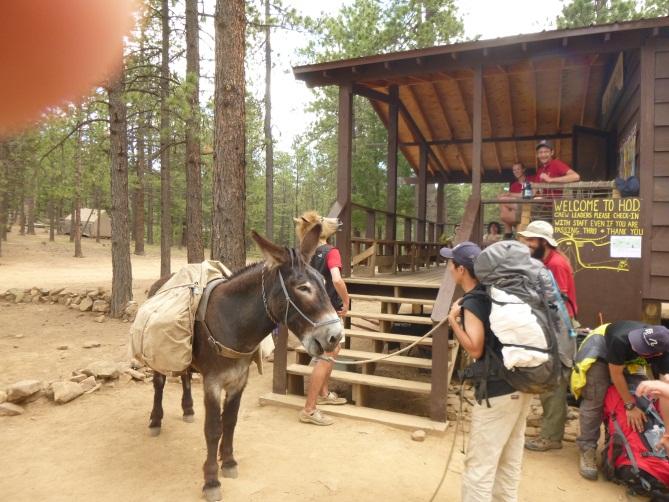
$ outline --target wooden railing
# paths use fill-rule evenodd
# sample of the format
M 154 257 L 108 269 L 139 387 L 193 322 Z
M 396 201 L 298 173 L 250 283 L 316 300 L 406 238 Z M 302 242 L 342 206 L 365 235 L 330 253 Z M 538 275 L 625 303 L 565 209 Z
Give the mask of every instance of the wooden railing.
M 364 238 L 371 239 L 384 239 L 388 241 L 396 240 L 422 242 L 436 242 L 445 229 L 445 224 L 441 222 L 437 222 L 412 216 L 372 208 L 355 203 L 351 203 L 353 214 L 361 212 L 365 212 L 365 221 Z M 398 223 L 403 221 L 402 230 L 402 239 L 398 239 L 399 232 L 400 228 Z M 354 235 L 354 237 L 363 237 L 360 231 L 360 235 Z M 381 229 L 381 235 L 376 234 Z
M 351 239 L 353 252 L 352 257 L 352 273 L 357 276 L 373 277 L 376 272 L 383 273 L 396 273 L 405 270 L 415 271 L 422 267 L 428 267 L 438 264 L 439 256 L 439 248 L 444 245 L 437 242 L 422 242 L 387 240 L 380 240 L 355 237 Z

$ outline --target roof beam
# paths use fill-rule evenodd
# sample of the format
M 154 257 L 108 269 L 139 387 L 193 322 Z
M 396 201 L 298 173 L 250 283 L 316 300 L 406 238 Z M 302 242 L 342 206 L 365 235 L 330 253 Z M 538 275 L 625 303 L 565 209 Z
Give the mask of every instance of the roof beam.
M 581 105 L 580 110 L 580 116 L 579 125 L 584 125 L 584 117 L 586 108 L 588 92 L 589 92 L 590 79 L 592 70 L 592 65 L 588 65 L 586 69 L 585 77 L 584 81 L 585 81 L 584 89 L 582 95 Z
M 447 117 L 446 109 L 443 104 L 446 100 L 442 100 L 439 91 L 434 83 L 431 83 L 429 88 L 439 107 L 440 115 L 443 119 L 443 121 L 447 134 L 448 139 L 453 139 L 453 130 Z M 456 143 L 456 157 L 461 168 L 464 173 L 469 174 L 469 169 L 465 161 L 461 146 Z
M 440 170 L 446 172 L 446 170 L 434 153 L 431 147 L 434 143 L 432 141 L 428 142 L 425 138 L 415 122 L 415 121 L 402 102 L 401 99 L 398 98 L 400 112 L 407 124 L 413 136 L 418 142 L 416 146 L 425 145 L 427 148 L 428 155 L 433 157 L 433 158 Z M 404 146 L 408 146 L 410 145 L 402 144 Z
M 505 79 L 505 88 L 507 96 L 509 107 L 509 116 L 511 120 L 511 130 L 512 136 L 515 135 L 515 123 L 513 115 L 513 104 L 509 74 L 506 69 L 500 66 L 504 73 Z M 513 140 L 514 160 L 514 164 L 520 161 L 519 157 L 517 143 Z
M 429 122 L 426 114 L 421 105 L 420 101 L 416 97 L 415 93 L 412 87 L 406 87 L 407 94 L 413 101 L 416 106 L 420 120 L 424 123 L 426 129 L 431 139 L 434 139 L 435 135 L 433 130 Z M 439 158 L 443 165 L 446 171 L 450 171 L 450 169 L 442 151 L 437 147 L 434 155 Z M 426 139 L 426 146 L 430 145 L 429 146 L 430 150 L 434 150 L 428 142 L 429 140 Z
M 537 115 L 537 105 L 538 101 L 537 96 L 537 85 L 536 80 L 537 76 L 536 72 L 533 71 L 529 78 L 530 82 L 530 99 L 533 104 L 533 109 L 530 115 L 532 127 L 531 126 L 532 134 L 536 136 L 537 132 L 537 124 L 538 120 Z M 534 65 L 533 65 L 531 60 L 529 60 L 530 67 L 534 69 Z
M 448 184 L 463 183 L 471 183 L 471 176 L 466 174 L 461 171 L 453 171 L 445 177 L 433 176 L 427 176 L 427 183 L 444 183 Z M 507 183 L 514 180 L 512 175 L 511 175 L 509 170 L 503 170 L 501 173 L 496 170 L 483 170 L 481 179 L 482 183 Z M 409 177 L 400 178 L 402 184 L 407 185 L 418 184 L 418 176 L 413 176 Z
M 550 140 L 563 139 L 568 139 L 572 137 L 572 133 L 555 133 L 553 134 L 517 136 L 489 137 L 481 139 L 484 143 L 493 142 L 513 142 L 536 141 L 544 139 Z M 474 143 L 472 138 L 468 138 L 466 139 L 442 139 L 429 141 L 428 144 L 436 145 L 437 144 L 445 145 L 468 144 Z M 419 146 L 421 143 L 401 143 L 401 146 Z
M 561 118 L 562 92 L 563 88 L 562 79 L 563 75 L 564 63 L 564 59 L 561 59 L 561 64 L 559 70 L 559 80 L 558 78 L 559 83 L 558 92 L 557 109 L 556 126 L 556 130 L 561 133 L 561 126 L 560 128 Z

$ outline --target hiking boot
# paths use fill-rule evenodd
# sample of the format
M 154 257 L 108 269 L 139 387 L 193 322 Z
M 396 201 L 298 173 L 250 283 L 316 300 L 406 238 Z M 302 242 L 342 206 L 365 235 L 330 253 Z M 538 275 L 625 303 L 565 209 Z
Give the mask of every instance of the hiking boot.
M 532 451 L 536 451 L 541 452 L 548 451 L 554 449 L 562 449 L 562 442 L 548 439 L 540 436 L 535 438 L 530 439 L 526 439 L 525 444 L 525 448 Z
M 330 392 L 325 396 L 317 396 L 317 405 L 342 405 L 347 403 L 346 399 L 338 396 L 335 392 Z
M 321 426 L 328 426 L 333 424 L 334 420 L 326 415 L 322 414 L 320 410 L 316 409 L 310 414 L 303 409 L 299 414 L 299 421 L 304 423 L 308 423 Z
M 586 479 L 591 480 L 597 480 L 598 476 L 598 470 L 596 460 L 596 449 L 590 449 L 581 452 L 580 455 L 579 473 Z

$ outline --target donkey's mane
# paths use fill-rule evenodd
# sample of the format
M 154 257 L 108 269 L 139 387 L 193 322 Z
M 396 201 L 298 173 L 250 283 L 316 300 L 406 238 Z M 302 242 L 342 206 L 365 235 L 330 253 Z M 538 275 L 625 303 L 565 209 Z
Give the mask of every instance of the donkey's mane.
M 235 279 L 236 278 L 240 276 L 254 268 L 264 263 L 263 261 L 258 261 L 247 265 L 239 269 L 235 270 L 229 278 L 229 280 Z

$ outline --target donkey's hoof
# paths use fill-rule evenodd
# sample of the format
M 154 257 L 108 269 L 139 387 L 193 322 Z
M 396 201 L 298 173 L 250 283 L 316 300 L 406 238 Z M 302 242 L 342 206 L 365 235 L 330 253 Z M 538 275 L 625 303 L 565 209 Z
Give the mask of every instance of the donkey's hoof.
M 222 496 L 220 486 L 210 487 L 203 488 L 203 495 L 207 502 L 217 502 L 222 501 Z
M 154 437 L 155 437 L 159 436 L 161 431 L 161 427 L 150 427 L 149 430 L 149 436 Z
M 238 477 L 238 469 L 236 465 L 234 466 L 222 466 L 221 469 L 222 477 L 224 478 L 235 479 Z
M 193 423 L 194 421 L 194 414 L 190 414 L 188 415 L 183 415 L 183 421 L 189 423 Z

